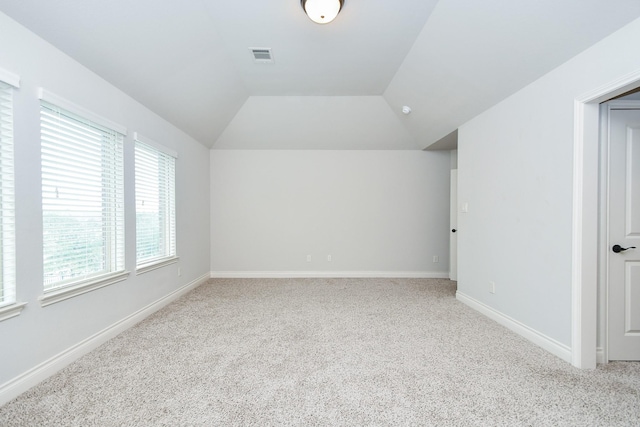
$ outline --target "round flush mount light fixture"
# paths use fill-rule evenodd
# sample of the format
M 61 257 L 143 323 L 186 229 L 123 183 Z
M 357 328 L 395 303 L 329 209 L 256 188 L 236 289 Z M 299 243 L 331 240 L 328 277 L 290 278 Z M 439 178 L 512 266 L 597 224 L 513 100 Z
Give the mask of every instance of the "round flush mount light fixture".
M 402 113 L 406 115 L 410 114 L 412 110 L 411 109 L 409 106 L 403 106 L 402 109 Z
M 301 0 L 301 4 L 307 15 L 311 20 L 319 24 L 325 24 L 333 21 L 341 10 L 344 4 L 344 0 Z

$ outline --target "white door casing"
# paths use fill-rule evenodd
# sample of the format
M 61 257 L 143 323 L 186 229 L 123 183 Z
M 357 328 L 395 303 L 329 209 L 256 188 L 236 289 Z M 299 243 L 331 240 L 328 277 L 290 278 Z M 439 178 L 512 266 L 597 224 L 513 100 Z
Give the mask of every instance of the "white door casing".
M 607 212 L 607 236 L 606 283 L 607 307 L 606 352 L 608 360 L 640 360 L 640 102 L 629 102 L 613 101 L 608 104 L 608 147 Z
M 457 195 L 458 191 L 457 182 L 457 169 L 451 170 L 450 191 L 450 268 L 449 279 L 457 282 L 457 233 L 458 199 Z

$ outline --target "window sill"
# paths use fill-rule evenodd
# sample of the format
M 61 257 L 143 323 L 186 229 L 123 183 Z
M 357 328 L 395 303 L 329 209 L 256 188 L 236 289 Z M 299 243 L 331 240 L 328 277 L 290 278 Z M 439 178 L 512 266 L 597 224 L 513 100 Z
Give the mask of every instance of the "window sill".
M 136 270 L 136 275 L 138 275 L 172 264 L 179 262 L 179 257 L 175 256 L 168 258 L 164 258 L 157 260 L 138 266 Z
M 10 318 L 18 316 L 27 304 L 28 303 L 13 303 L 6 306 L 0 307 L 0 321 L 6 320 Z
M 125 280 L 129 275 L 129 271 L 123 271 L 86 282 L 58 289 L 55 289 L 45 293 L 40 299 L 41 306 L 44 307 L 94 290 Z

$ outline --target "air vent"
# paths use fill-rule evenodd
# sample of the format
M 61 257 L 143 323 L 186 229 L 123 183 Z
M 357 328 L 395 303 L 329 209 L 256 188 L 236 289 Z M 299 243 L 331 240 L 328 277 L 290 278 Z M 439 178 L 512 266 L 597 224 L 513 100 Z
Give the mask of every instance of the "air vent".
M 268 64 L 274 62 L 271 50 L 271 48 L 249 48 L 252 54 L 254 62 L 257 63 Z

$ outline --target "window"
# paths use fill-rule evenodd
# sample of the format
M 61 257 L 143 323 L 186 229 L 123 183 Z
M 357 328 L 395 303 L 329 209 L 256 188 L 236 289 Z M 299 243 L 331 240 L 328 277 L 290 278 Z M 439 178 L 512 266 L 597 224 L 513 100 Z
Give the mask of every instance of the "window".
M 13 152 L 13 109 L 12 105 L 13 87 L 0 80 L 0 307 L 16 303 L 15 256 L 15 236 L 14 175 Z
M 175 260 L 176 254 L 175 192 L 175 166 L 176 154 L 148 140 L 144 140 L 136 134 L 135 151 L 135 183 L 136 205 L 136 244 L 137 266 L 139 270 L 168 261 Z
M 41 96 L 41 127 L 44 282 L 45 292 L 65 287 L 94 284 L 119 272 L 124 272 L 124 209 L 123 186 L 123 134 L 110 128 L 52 104 L 44 99 L 56 97 L 52 95 L 47 97 Z

